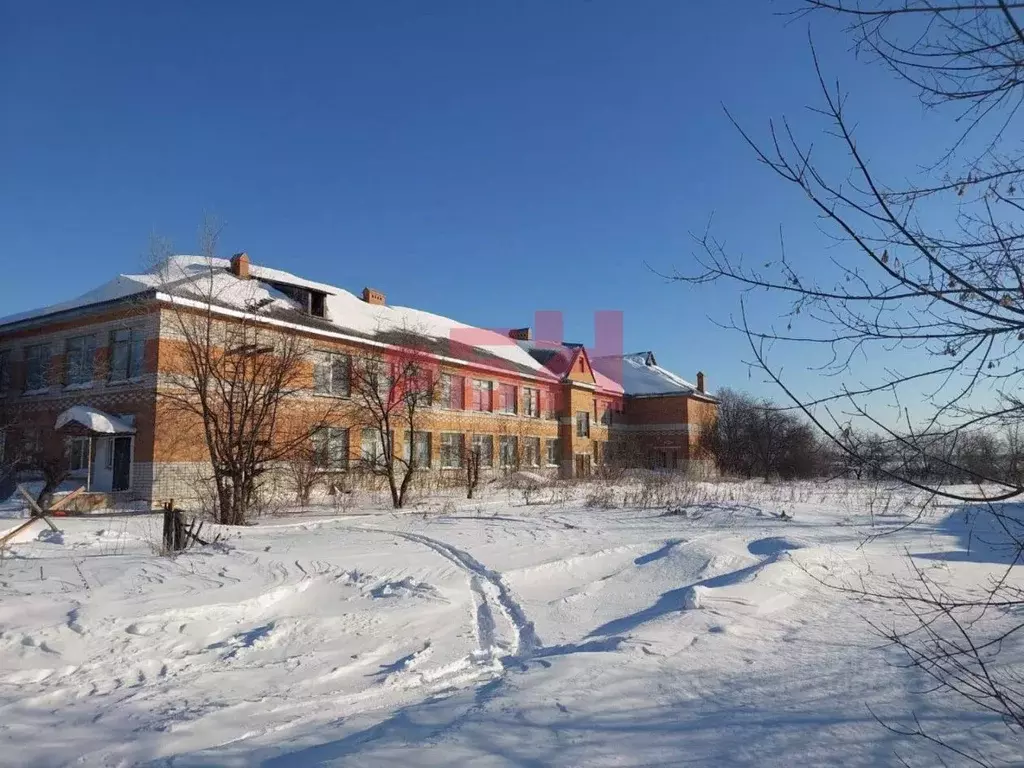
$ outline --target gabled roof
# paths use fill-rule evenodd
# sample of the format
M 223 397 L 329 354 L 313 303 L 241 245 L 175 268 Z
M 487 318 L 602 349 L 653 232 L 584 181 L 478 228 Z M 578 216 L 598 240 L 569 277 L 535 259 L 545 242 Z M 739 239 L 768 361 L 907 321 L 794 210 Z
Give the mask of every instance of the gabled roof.
M 626 395 L 635 396 L 685 394 L 713 400 L 713 396 L 708 393 L 698 391 L 694 384 L 658 365 L 652 350 L 636 353 L 595 357 L 591 360 L 595 369 L 612 378 L 620 379 Z
M 586 359 L 588 368 L 598 389 L 613 394 L 623 394 L 623 389 L 618 382 L 598 370 L 592 363 L 588 353 L 583 345 L 560 342 L 534 341 L 520 341 L 516 343 L 561 380 L 564 380 L 573 369 L 578 358 L 582 356 Z

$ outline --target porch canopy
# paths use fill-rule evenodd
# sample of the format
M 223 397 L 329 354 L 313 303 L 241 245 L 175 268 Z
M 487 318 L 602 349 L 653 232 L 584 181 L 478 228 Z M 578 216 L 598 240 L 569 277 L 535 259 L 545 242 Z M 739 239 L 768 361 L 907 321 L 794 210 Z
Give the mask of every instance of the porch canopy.
M 135 428 L 122 419 L 106 413 L 93 407 L 84 405 L 75 405 L 59 414 L 55 423 L 55 429 L 59 430 L 69 425 L 77 425 L 94 434 L 131 434 L 135 432 Z

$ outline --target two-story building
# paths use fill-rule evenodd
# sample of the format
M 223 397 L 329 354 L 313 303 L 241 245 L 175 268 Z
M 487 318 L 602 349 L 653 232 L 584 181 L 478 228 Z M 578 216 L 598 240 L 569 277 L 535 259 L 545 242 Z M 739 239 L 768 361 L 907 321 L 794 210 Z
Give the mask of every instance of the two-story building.
M 144 501 L 191 497 L 210 469 L 200 423 L 184 424 L 160 406 L 169 392 L 182 343 L 179 313 L 184 309 L 212 314 L 227 324 L 245 317 L 275 332 L 301 338 L 309 352 L 302 397 L 350 399 L 352 361 L 393 348 L 397 334 L 419 338 L 437 368 L 437 394 L 424 410 L 415 434 L 395 434 L 399 450 L 416 452 L 417 464 L 425 470 L 457 473 L 470 447 L 478 454 L 482 470 L 525 469 L 568 477 L 588 475 L 623 443 L 632 445 L 631 461 L 668 470 L 705 467 L 696 438 L 715 418 L 716 400 L 705 391 L 703 373 L 694 385 L 658 366 L 652 353 L 592 358 L 584 346 L 534 338 L 529 327 L 503 332 L 478 328 L 415 309 L 388 306 L 384 293 L 367 288 L 359 295 L 281 271 L 252 265 L 245 253 L 228 260 L 178 255 L 147 272 L 121 276 L 71 301 L 0 319 L 0 447 L 7 458 L 29 455 L 47 441 L 61 440 L 73 473 L 93 494 Z M 337 421 L 314 437 L 325 444 L 331 472 L 354 469 L 374 438 L 373 431 L 340 408 Z

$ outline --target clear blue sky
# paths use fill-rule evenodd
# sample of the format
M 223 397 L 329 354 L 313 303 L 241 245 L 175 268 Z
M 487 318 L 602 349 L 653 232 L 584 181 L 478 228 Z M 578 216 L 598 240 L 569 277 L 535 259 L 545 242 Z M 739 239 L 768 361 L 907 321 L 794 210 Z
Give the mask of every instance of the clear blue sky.
M 779 224 L 785 227 L 790 259 L 810 267 L 828 256 L 808 204 L 756 163 L 722 113 L 723 103 L 753 130 L 762 134 L 770 117 L 795 117 L 817 98 L 807 42 L 808 23 L 778 17 L 794 3 L 747 0 L 724 2 L 561 0 L 253 3 L 0 2 L 0 315 L 67 298 L 143 263 L 151 232 L 169 237 L 180 251 L 191 251 L 204 211 L 225 223 L 222 255 L 245 249 L 253 260 L 357 291 L 367 284 L 382 289 L 391 303 L 415 306 L 486 327 L 531 324 L 536 308 L 564 311 L 567 338 L 591 343 L 594 310 L 623 310 L 626 350 L 654 349 L 661 363 L 689 376 L 702 367 L 715 387 L 726 385 L 776 395 L 758 376 L 748 379 L 744 338 L 713 327 L 737 305 L 730 287 L 667 284 L 643 266 L 688 269 L 691 257 L 690 231 L 703 230 L 709 216 L 734 250 L 760 260 L 776 256 Z M 874 160 L 908 169 L 940 143 L 917 130 L 922 110 L 888 74 L 856 62 L 838 28 L 822 20 L 812 26 L 826 68 L 852 90 L 852 105 L 865 111 L 860 135 Z M 791 372 L 807 361 L 781 357 Z M 756 311 L 778 311 L 768 298 Z

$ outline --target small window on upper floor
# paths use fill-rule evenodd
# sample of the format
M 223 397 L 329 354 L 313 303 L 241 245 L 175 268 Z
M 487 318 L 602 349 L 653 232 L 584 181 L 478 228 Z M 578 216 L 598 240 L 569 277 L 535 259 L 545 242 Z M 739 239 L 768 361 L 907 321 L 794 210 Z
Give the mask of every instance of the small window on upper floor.
M 114 381 L 125 381 L 141 376 L 143 372 L 143 363 L 145 339 L 141 331 L 137 330 L 122 329 L 111 332 L 110 340 L 109 363 L 109 380 Z
M 0 393 L 6 392 L 10 389 L 11 383 L 11 354 L 10 350 L 0 350 Z
M 326 315 L 326 294 L 314 291 L 311 292 L 310 307 L 310 314 L 317 317 L 324 318 Z

